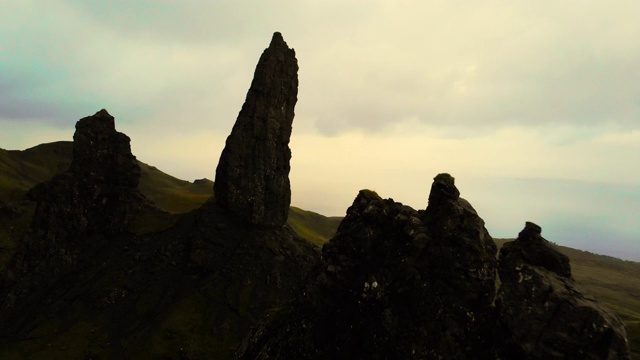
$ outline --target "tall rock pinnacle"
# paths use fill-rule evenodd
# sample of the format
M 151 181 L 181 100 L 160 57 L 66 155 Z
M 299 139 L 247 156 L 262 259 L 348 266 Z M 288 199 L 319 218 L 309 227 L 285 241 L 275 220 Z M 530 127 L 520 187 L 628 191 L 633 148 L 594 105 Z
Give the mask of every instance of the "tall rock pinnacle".
M 297 63 L 294 50 L 288 47 L 280 33 L 275 32 L 270 45 L 263 53 L 257 65 L 252 83 L 233 129 L 227 140 L 217 168 L 214 189 L 214 201 L 249 222 L 258 226 L 278 227 L 284 225 L 287 219 L 291 195 L 289 177 L 291 152 L 288 145 L 291 134 L 298 88 Z

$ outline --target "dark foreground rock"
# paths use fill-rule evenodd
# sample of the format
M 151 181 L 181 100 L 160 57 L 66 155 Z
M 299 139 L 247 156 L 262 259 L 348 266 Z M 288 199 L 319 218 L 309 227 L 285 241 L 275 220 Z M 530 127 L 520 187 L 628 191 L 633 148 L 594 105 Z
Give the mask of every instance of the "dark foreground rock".
M 624 326 L 617 315 L 603 307 L 591 296 L 582 292 L 571 278 L 569 260 L 552 247 L 550 243 L 541 236 L 541 227 L 528 222 L 515 241 L 504 245 L 501 250 L 499 271 L 502 284 L 496 301 L 499 321 L 505 330 L 504 337 L 510 340 L 503 346 L 505 358 L 534 359 L 631 359 Z
M 49 277 L 60 274 L 68 267 L 76 264 L 81 253 L 96 246 L 97 238 L 90 242 L 88 238 L 95 234 L 111 236 L 125 231 L 129 223 L 144 205 L 144 199 L 137 190 L 140 172 L 136 158 L 131 153 L 129 136 L 116 131 L 113 117 L 104 109 L 92 116 L 86 117 L 77 122 L 73 148 L 73 159 L 68 170 L 47 182 L 38 185 L 29 192 L 29 197 L 38 203 L 30 226 L 6 275 L 9 281 L 14 280 L 24 275 L 33 278 L 40 274 L 45 274 Z M 9 306 L 16 299 L 10 300 L 5 305 Z
M 215 201 L 251 224 L 263 226 L 280 227 L 284 225 L 287 219 L 291 197 L 289 177 L 291 152 L 288 146 L 291 133 L 295 105 L 297 101 L 298 79 L 297 75 L 298 67 L 294 50 L 289 48 L 279 33 L 275 33 L 269 47 L 264 51 L 256 68 L 253 81 L 249 90 L 244 104 L 219 160 L 214 185 Z
M 240 359 L 391 359 L 428 359 L 442 357 L 450 359 L 491 358 L 494 354 L 491 345 L 491 304 L 495 295 L 496 248 L 483 223 L 469 203 L 459 197 L 451 177 L 443 174 L 436 178 L 431 196 L 438 205 L 420 213 L 390 199 L 384 200 L 370 190 L 361 191 L 348 211 L 334 239 L 323 248 L 322 259 L 310 274 L 305 292 L 290 309 L 285 310 L 271 322 L 255 330 L 238 354 Z
M 624 329 L 619 319 L 575 288 L 567 259 L 552 248 L 540 236 L 540 228 L 529 222 L 517 241 L 504 247 L 501 252 L 500 273 L 502 284 L 496 306 L 494 302 L 496 275 L 496 246 L 473 207 L 461 197 L 450 174 L 440 174 L 434 179 L 426 211 L 417 211 L 367 190 L 360 192 L 332 240 L 324 246 L 321 260 L 310 273 L 305 290 L 293 304 L 254 329 L 236 354 L 239 359 L 572 359 L 628 359 L 629 355 Z
M 129 136 L 115 130 L 114 118 L 104 109 L 92 116 L 86 117 L 77 122 L 73 145 L 73 158 L 69 170 L 47 182 L 35 187 L 30 193 L 30 197 L 38 202 L 32 228 L 45 238 L 45 242 L 57 248 L 56 240 L 63 238 L 80 241 L 79 237 L 89 233 L 115 234 L 124 231 L 141 206 L 144 200 L 137 189 L 140 176 L 140 168 L 136 159 L 131 152 Z

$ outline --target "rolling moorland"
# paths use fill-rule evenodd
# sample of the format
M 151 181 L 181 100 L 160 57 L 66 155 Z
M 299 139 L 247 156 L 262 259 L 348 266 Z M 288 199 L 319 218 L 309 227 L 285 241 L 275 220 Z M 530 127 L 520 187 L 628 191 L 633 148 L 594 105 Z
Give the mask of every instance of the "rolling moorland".
M 16 247 L 19 240 L 29 223 L 35 209 L 34 203 L 24 200 L 29 190 L 37 184 L 48 180 L 67 169 L 72 159 L 72 142 L 56 142 L 47 144 L 42 144 L 23 151 L 9 151 L 0 149 L 0 212 L 7 211 L 6 204 L 11 203 L 13 216 L 0 216 L 0 270 L 6 267 Z M 557 245 L 558 250 L 571 258 L 572 275 L 582 287 L 611 309 L 617 312 L 626 325 L 630 344 L 634 358 L 640 358 L 638 351 L 640 347 L 640 263 L 627 261 Z M 181 180 L 167 174 L 152 166 L 139 162 L 142 171 L 139 186 L 140 192 L 157 207 L 165 211 L 164 215 L 147 218 L 132 224 L 132 231 L 142 233 L 161 230 L 170 226 L 184 214 L 203 205 L 213 195 L 213 182 L 207 179 L 202 179 L 191 182 Z M 340 217 L 326 217 L 319 214 L 291 206 L 287 223 L 295 232 L 319 248 L 332 237 L 341 221 Z M 511 239 L 494 239 L 499 248 Z

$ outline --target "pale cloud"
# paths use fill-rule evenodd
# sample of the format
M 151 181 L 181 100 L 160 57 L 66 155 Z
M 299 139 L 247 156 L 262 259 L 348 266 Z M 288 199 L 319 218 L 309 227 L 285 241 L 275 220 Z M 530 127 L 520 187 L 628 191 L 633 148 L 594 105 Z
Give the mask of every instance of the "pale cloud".
M 453 124 L 483 128 L 517 124 L 534 127 L 546 123 L 563 123 L 578 126 L 606 123 L 614 123 L 635 129 L 640 111 L 636 101 L 640 94 L 636 84 L 640 77 L 637 64 L 640 59 L 640 29 L 628 27 L 633 21 L 626 6 L 606 3 L 570 6 L 536 2 L 536 6 L 526 5 L 514 6 L 499 2 L 466 3 L 462 6 L 455 2 L 427 3 L 410 7 L 394 4 L 381 7 L 368 26 L 355 33 L 331 42 L 319 58 L 313 57 L 309 66 L 315 67 L 315 95 L 320 99 L 311 111 L 321 118 L 320 129 L 328 135 L 354 127 L 377 131 L 407 117 L 416 117 L 426 123 L 441 125 Z M 328 88 L 340 89 L 340 98 L 324 91 Z

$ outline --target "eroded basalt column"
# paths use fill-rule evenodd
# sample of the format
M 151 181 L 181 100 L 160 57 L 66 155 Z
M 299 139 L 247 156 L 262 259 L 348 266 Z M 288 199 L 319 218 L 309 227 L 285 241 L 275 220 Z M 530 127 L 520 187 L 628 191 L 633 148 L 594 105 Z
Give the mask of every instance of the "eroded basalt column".
M 289 178 L 291 152 L 288 146 L 291 134 L 295 106 L 297 99 L 298 79 L 297 75 L 298 67 L 294 50 L 289 48 L 279 32 L 275 32 L 269 47 L 264 51 L 257 65 L 252 83 L 243 106 L 231 133 L 227 139 L 217 167 L 214 188 L 214 198 L 216 203 L 226 208 L 239 217 L 255 225 L 271 227 L 279 227 L 285 224 L 288 216 L 291 194 Z

